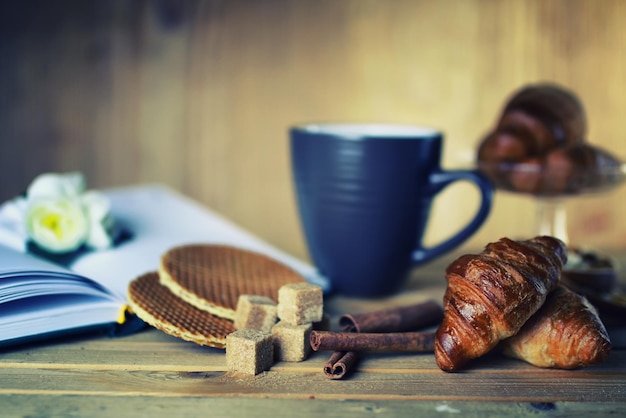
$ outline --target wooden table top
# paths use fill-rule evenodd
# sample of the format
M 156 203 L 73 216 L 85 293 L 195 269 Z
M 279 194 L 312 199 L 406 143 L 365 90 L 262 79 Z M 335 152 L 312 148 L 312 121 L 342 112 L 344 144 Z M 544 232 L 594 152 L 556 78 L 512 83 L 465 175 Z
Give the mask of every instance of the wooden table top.
M 614 346 L 611 355 L 604 363 L 579 370 L 552 370 L 542 369 L 493 353 L 473 363 L 471 367 L 459 373 L 444 373 L 437 366 L 432 353 L 422 354 L 370 353 L 363 355 L 354 373 L 344 380 L 329 380 L 322 371 L 330 352 L 317 352 L 305 361 L 296 363 L 278 362 L 268 371 L 255 376 L 234 375 L 227 372 L 224 351 L 179 340 L 153 329 L 124 337 L 91 336 L 7 349 L 0 353 L 0 417 L 47 416 L 115 417 L 132 416 L 168 417 L 207 416 L 323 416 L 359 417 L 371 415 L 382 416 L 540 416 L 599 416 L 626 413 L 626 329 L 620 317 L 607 323 Z M 449 261 L 444 259 L 417 270 L 403 293 L 381 301 L 364 301 L 333 297 L 326 301 L 326 310 L 333 319 L 340 313 L 363 311 L 434 298 L 441 300 L 444 288 L 443 269 Z

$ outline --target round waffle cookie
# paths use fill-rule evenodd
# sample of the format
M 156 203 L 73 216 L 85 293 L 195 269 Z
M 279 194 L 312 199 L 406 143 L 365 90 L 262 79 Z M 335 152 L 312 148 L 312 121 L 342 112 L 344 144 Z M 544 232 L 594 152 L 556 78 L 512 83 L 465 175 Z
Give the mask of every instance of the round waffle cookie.
M 248 294 L 268 297 L 276 302 L 279 288 L 286 284 L 304 282 L 303 277 L 287 266 L 262 254 L 229 246 L 201 244 L 194 244 L 176 247 L 169 250 L 161 258 L 159 273 L 161 284 L 170 289 L 174 294 L 197 308 L 227 319 L 234 319 L 239 295 Z
M 202 345 L 225 349 L 226 343 L 226 337 L 235 330 L 233 322 L 198 309 L 188 304 L 173 294 L 165 287 L 160 284 L 158 273 L 152 272 L 138 277 L 130 283 L 128 291 L 129 306 L 134 313 L 145 322 L 158 329 L 173 336 Z

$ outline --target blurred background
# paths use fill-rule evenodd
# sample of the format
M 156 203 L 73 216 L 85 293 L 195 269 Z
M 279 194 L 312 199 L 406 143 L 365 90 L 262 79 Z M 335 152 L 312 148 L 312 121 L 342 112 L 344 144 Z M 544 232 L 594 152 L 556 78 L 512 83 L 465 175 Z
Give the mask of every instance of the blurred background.
M 24 0 L 0 3 L 0 202 L 21 193 L 35 176 L 42 172 L 82 171 L 93 189 L 141 183 L 164 183 L 196 199 L 273 244 L 299 257 L 308 258 L 297 215 L 288 153 L 287 130 L 291 124 L 310 121 L 394 122 L 439 127 L 446 135 L 443 166 L 450 169 L 470 164 L 481 137 L 490 130 L 507 96 L 527 83 L 551 80 L 575 91 L 586 106 L 590 128 L 588 141 L 624 157 L 626 87 L 626 2 L 619 0 L 221 0 Z M 570 238 L 575 245 L 626 249 L 626 187 L 604 194 L 568 199 Z M 497 192 L 491 218 L 464 247 L 480 247 L 503 236 L 519 238 L 535 235 L 535 204 L 530 197 Z M 455 185 L 437 199 L 427 241 L 434 242 L 451 233 L 473 213 L 478 193 L 468 185 Z

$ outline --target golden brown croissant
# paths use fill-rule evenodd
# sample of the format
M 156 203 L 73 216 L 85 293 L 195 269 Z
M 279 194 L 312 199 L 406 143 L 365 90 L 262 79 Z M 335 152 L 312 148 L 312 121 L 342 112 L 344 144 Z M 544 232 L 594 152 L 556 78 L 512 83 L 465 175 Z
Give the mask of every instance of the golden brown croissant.
M 551 293 L 542 307 L 522 328 L 516 335 L 502 342 L 502 347 L 506 355 L 523 360 L 531 364 L 539 367 L 569 369 L 590 365 L 604 360 L 609 354 L 611 347 L 609 336 L 595 309 L 585 298 L 560 285 L 556 290 Z
M 444 318 L 437 332 L 435 346 L 435 357 L 440 368 L 445 371 L 455 371 L 471 359 L 479 357 L 491 350 L 501 341 L 517 333 L 522 326 L 543 304 L 549 292 L 555 288 L 567 256 L 565 244 L 556 238 L 544 236 L 524 241 L 513 241 L 507 238 L 488 244 L 481 254 L 462 256 L 450 264 L 446 270 L 447 287 L 444 297 Z

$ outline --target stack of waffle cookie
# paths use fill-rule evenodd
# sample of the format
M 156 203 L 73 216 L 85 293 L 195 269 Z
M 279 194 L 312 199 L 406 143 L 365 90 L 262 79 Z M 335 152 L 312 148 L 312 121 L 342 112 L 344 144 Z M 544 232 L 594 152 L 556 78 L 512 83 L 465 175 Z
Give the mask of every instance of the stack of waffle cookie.
M 250 294 L 266 296 L 276 301 L 278 289 L 286 284 L 305 281 L 297 272 L 271 258 L 258 253 L 228 246 L 200 244 L 191 244 L 172 248 L 163 254 L 157 271 L 147 273 L 133 280 L 129 285 L 128 296 L 130 309 L 141 319 L 152 326 L 174 336 L 203 345 L 221 348 L 225 347 L 227 336 L 235 330 L 233 321 L 239 296 L 243 294 Z

